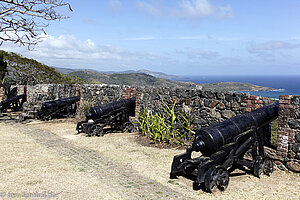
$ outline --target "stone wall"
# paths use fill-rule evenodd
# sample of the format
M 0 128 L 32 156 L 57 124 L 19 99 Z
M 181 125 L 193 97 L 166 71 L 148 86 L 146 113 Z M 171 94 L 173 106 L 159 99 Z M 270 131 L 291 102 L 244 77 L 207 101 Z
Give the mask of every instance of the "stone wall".
M 239 93 L 228 93 L 207 91 L 203 91 L 199 89 L 185 89 L 179 88 L 175 89 L 165 88 L 141 87 L 135 87 L 100 84 L 76 84 L 72 85 L 60 84 L 38 84 L 40 85 L 26 86 L 27 90 L 27 101 L 33 105 L 40 104 L 44 101 L 74 96 L 81 96 L 81 100 L 79 106 L 79 115 L 82 115 L 90 106 L 94 106 L 126 98 L 137 97 L 137 111 L 144 108 L 147 110 L 151 110 L 154 112 L 161 112 L 166 105 L 172 107 L 175 102 L 176 105 L 176 110 L 179 111 L 179 110 L 188 112 L 190 109 L 194 118 L 195 128 L 199 128 L 219 122 L 232 117 L 238 114 L 256 109 L 271 102 L 270 99 Z M 23 93 L 25 86 L 12 86 L 14 87 L 18 87 L 19 94 Z
M 277 153 L 277 155 L 283 158 L 286 165 L 289 169 L 296 172 L 300 172 L 300 96 L 282 95 L 279 100 L 279 106 L 278 129 Z
M 247 111 L 250 111 L 267 104 L 271 102 L 271 100 L 267 98 L 258 97 L 241 93 L 225 93 L 221 92 L 205 91 L 193 89 L 184 89 L 154 88 L 143 88 L 139 90 L 140 96 L 140 106 L 145 108 L 146 110 L 150 110 L 156 112 L 160 112 L 165 105 L 171 107 L 175 102 L 177 110 L 182 110 L 186 112 L 190 110 L 194 119 L 194 127 L 197 129 L 206 126 L 214 124 L 225 120 Z
M 205 91 L 198 89 L 185 89 L 179 88 L 175 89 L 165 88 L 141 87 L 134 87 L 113 85 L 99 84 L 67 85 L 51 84 L 49 85 L 43 85 L 27 86 L 27 96 L 29 104 L 39 104 L 43 101 L 80 95 L 81 99 L 79 106 L 78 116 L 83 116 L 89 107 L 114 101 L 126 98 L 137 97 L 137 112 L 142 109 L 150 110 L 154 112 L 161 112 L 166 105 L 172 107 L 175 102 L 177 112 L 182 111 L 188 112 L 190 109 L 194 122 L 194 128 L 198 129 L 202 127 L 208 126 L 230 118 L 241 113 L 252 111 L 265 105 L 272 103 L 272 99 L 240 93 L 227 93 L 221 92 Z M 288 168 L 294 171 L 300 171 L 296 166 L 299 166 L 300 150 L 300 96 L 280 95 L 279 106 L 278 129 L 278 137 L 277 150 L 275 154 L 285 163 Z M 15 86 L 19 88 L 19 93 L 24 92 L 24 86 Z
M 177 112 L 182 111 L 188 112 L 190 110 L 194 119 L 194 127 L 198 129 L 202 127 L 211 125 L 224 120 L 228 119 L 241 113 L 251 111 L 270 103 L 271 103 L 271 99 L 240 93 L 228 93 L 208 91 L 203 91 L 200 89 L 187 89 L 177 88 L 173 89 L 167 88 L 141 87 L 120 86 L 116 85 L 96 84 L 76 84 L 72 85 L 60 84 L 40 84 L 32 86 L 12 86 L 13 87 L 18 87 L 18 93 L 20 94 L 24 93 L 26 87 L 27 95 L 27 100 L 29 104 L 34 105 L 40 104 L 44 101 L 74 96 L 81 96 L 81 100 L 79 104 L 79 110 L 78 115 L 83 116 L 83 113 L 90 107 L 126 98 L 137 97 L 137 112 L 142 109 L 150 110 L 158 113 L 162 111 L 165 106 L 172 107 L 175 102 Z

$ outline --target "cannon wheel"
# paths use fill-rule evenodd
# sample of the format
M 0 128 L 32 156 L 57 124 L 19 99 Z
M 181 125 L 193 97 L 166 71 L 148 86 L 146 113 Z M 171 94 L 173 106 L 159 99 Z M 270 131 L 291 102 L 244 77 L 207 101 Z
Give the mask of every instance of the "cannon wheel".
M 86 133 L 89 134 L 87 135 L 91 137 L 96 135 L 94 131 L 96 129 L 96 125 L 90 125 L 92 126 L 88 126 L 87 125 L 86 130 L 87 128 Z
M 47 121 L 52 119 L 52 116 L 51 115 L 47 115 L 42 118 L 44 119 L 42 120 Z
M 207 190 L 207 191 L 212 193 L 216 191 L 218 189 L 221 191 L 223 191 L 228 187 L 229 183 L 229 174 L 228 170 L 227 170 L 222 167 L 216 167 L 214 166 L 209 169 L 205 179 L 205 186 Z
M 253 170 L 254 176 L 255 176 L 259 178 L 262 173 L 264 169 L 264 162 L 261 156 L 257 156 L 254 162 Z
M 125 124 L 124 122 L 123 128 L 123 132 L 130 132 L 128 133 L 134 132 L 135 128 L 133 124 L 130 122 L 126 122 Z
M 264 174 L 268 175 L 269 176 L 274 170 L 274 164 L 272 159 L 268 158 L 264 158 L 263 163 L 264 161 L 264 166 L 263 170 Z
M 103 136 L 104 134 L 103 128 L 99 126 L 96 126 L 93 130 L 93 135 L 98 136 Z

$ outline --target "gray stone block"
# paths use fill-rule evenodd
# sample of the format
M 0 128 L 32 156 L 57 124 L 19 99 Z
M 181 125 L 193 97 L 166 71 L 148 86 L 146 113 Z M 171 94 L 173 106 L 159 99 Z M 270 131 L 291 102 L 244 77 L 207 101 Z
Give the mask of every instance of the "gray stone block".
M 290 127 L 290 128 L 295 129 L 300 129 L 300 122 L 298 120 L 294 119 L 290 119 L 288 122 L 288 123 Z
M 300 133 L 297 133 L 295 136 L 295 141 L 299 143 L 300 143 Z

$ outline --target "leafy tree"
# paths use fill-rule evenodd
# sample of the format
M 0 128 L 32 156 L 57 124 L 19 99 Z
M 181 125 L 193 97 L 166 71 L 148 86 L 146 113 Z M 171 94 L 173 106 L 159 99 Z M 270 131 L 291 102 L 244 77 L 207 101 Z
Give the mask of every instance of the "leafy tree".
M 20 45 L 24 45 L 29 47 L 38 43 L 40 40 L 39 34 L 45 33 L 44 28 L 48 26 L 50 21 L 64 19 L 69 17 L 63 15 L 56 10 L 60 7 L 67 7 L 71 12 L 72 10 L 70 4 L 66 3 L 62 0 L 0 0 L 0 45 L 5 41 L 14 42 Z

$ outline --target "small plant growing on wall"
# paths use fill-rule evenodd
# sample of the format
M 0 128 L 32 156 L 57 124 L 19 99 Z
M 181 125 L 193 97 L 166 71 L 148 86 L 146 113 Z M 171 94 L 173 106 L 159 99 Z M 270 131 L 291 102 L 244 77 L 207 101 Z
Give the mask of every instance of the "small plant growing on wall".
M 94 102 L 92 100 L 86 99 L 88 100 L 82 100 L 85 98 L 83 97 L 79 106 L 78 112 L 78 116 L 80 117 L 84 117 L 85 115 L 91 107 L 95 106 Z

